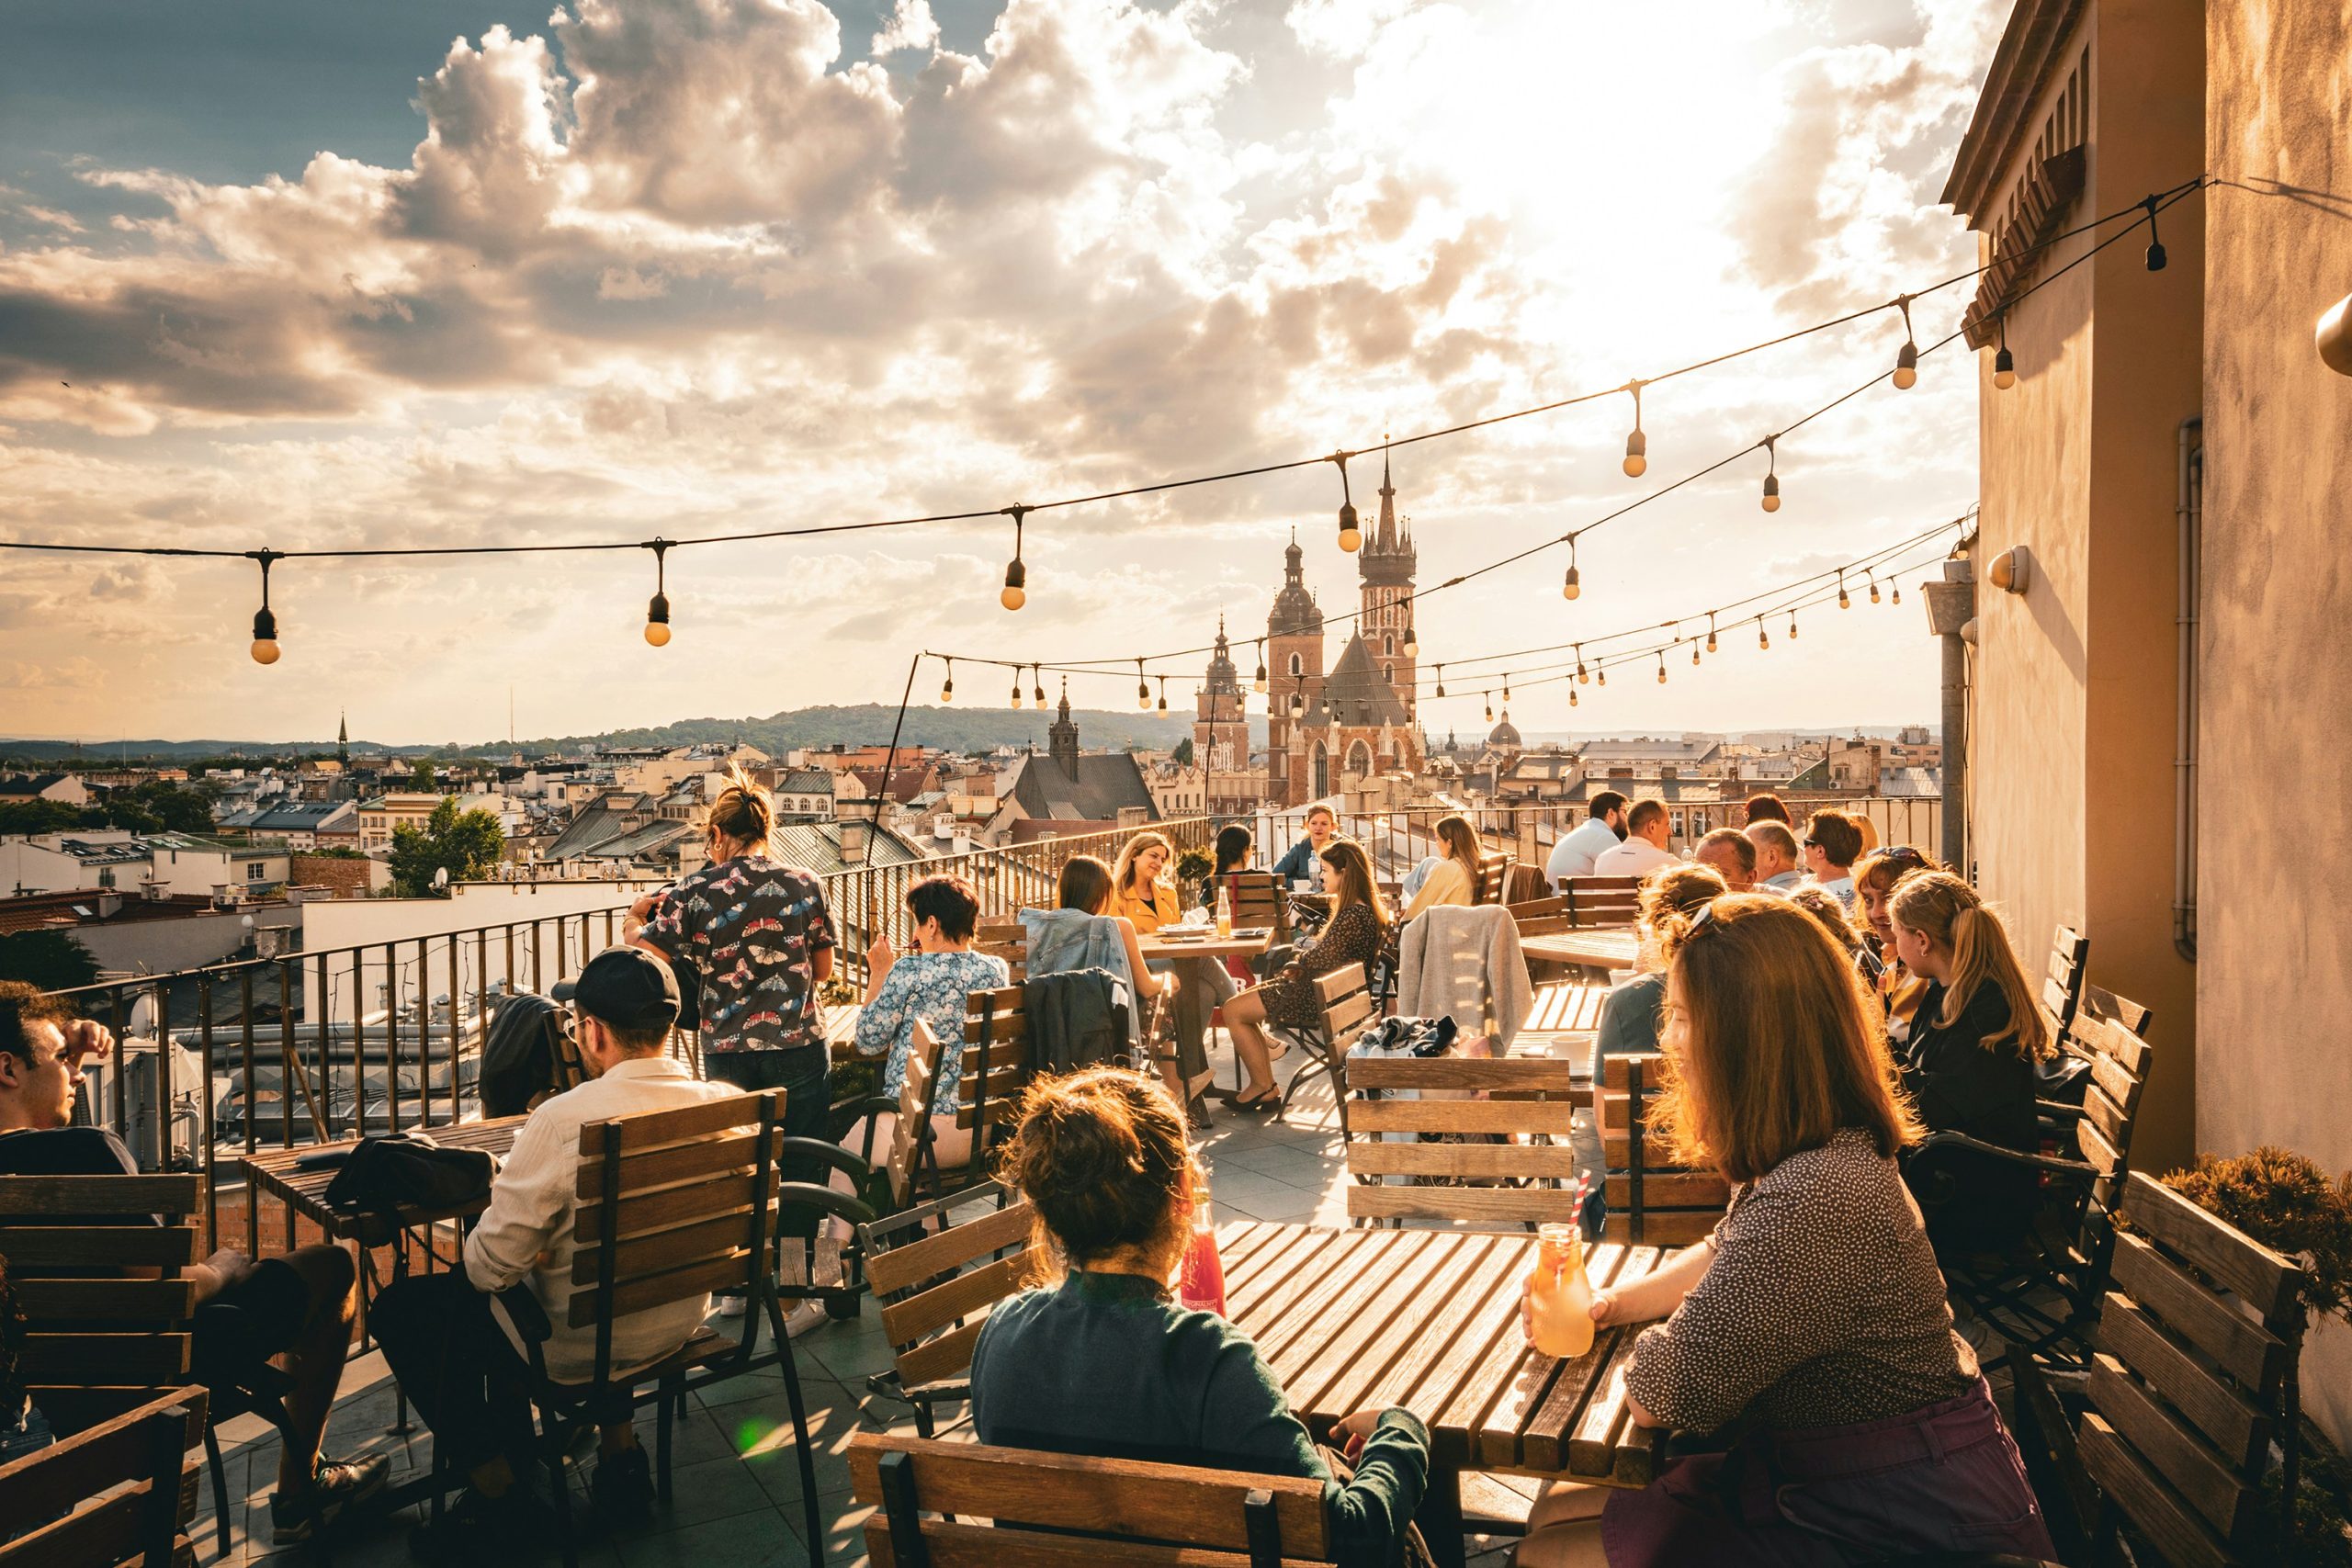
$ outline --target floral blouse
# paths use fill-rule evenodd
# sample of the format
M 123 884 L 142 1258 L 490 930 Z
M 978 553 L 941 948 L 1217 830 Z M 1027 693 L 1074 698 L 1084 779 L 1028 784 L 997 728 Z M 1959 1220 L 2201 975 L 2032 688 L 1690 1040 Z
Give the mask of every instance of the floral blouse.
M 881 1094 L 895 1099 L 902 1089 L 914 1021 L 921 1019 L 944 1045 L 932 1096 L 933 1115 L 953 1114 L 956 1109 L 967 998 L 972 991 L 997 988 L 1009 984 L 1009 970 L 1002 958 L 969 952 L 915 953 L 900 955 L 891 966 L 873 1001 L 862 1010 L 854 1038 L 859 1054 L 870 1056 L 888 1052 L 880 1087 Z

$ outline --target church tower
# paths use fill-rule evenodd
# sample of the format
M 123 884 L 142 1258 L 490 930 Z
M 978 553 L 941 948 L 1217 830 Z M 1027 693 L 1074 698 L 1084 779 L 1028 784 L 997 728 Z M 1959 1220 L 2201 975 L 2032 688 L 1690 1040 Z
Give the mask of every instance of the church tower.
M 1065 676 L 1062 682 L 1057 717 L 1048 729 L 1048 756 L 1074 784 L 1080 776 L 1078 729 L 1071 717 Z
M 1248 807 L 1225 805 L 1226 798 L 1242 796 L 1241 784 L 1249 767 L 1250 751 L 1245 693 L 1230 653 L 1223 616 L 1204 682 L 1196 696 L 1196 720 L 1193 730 L 1195 765 L 1203 769 L 1204 802 L 1212 814 Z M 1215 787 L 1220 774 L 1231 779 L 1231 786 L 1222 797 Z
M 1358 630 L 1384 680 L 1402 704 L 1408 716 L 1418 717 L 1415 676 L 1417 659 L 1404 650 L 1411 619 L 1411 598 L 1417 568 L 1417 551 L 1410 535 L 1398 523 L 1394 507 L 1395 490 L 1385 452 L 1377 525 L 1359 554 L 1362 612 Z
M 1295 805 L 1309 798 L 1310 783 L 1302 767 L 1305 728 L 1320 723 L 1324 670 L 1324 621 L 1317 602 L 1303 581 L 1303 553 L 1294 536 L 1285 551 L 1284 584 L 1276 596 L 1268 623 L 1269 701 L 1269 794 L 1277 801 Z
M 347 728 L 347 717 L 339 712 L 339 726 L 336 755 L 339 764 L 347 771 L 350 761 Z

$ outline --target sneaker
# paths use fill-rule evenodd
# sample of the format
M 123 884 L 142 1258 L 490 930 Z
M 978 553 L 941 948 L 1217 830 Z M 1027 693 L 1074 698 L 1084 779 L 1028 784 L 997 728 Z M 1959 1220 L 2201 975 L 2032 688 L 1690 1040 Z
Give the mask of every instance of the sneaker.
M 554 1525 L 546 1504 L 520 1483 L 498 1498 L 490 1498 L 469 1487 L 443 1512 L 437 1523 L 429 1519 L 411 1530 L 408 1541 L 411 1555 L 422 1561 L 458 1563 L 534 1561 Z
M 642 1525 L 650 1518 L 655 1494 L 648 1455 L 641 1446 L 632 1446 L 601 1457 L 591 1476 L 591 1496 L 594 1510 L 609 1523 L 624 1526 Z
M 785 1315 L 785 1327 L 787 1337 L 796 1340 L 809 1332 L 825 1325 L 829 1318 L 821 1304 L 811 1300 L 796 1303 Z
M 723 1319 L 741 1318 L 746 1311 L 747 1298 L 741 1294 L 727 1294 L 721 1293 L 715 1298 L 715 1315 Z
M 356 1461 L 340 1461 L 322 1454 L 310 1487 L 290 1495 L 284 1491 L 273 1492 L 270 1502 L 273 1546 L 285 1546 L 311 1540 L 318 1531 L 331 1526 L 346 1511 L 383 1492 L 389 1477 L 390 1457 L 377 1454 Z

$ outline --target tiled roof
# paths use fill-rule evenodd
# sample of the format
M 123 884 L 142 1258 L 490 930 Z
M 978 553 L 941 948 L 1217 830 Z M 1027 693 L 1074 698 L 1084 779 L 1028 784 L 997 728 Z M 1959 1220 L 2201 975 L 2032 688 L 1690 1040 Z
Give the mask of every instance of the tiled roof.
M 1031 752 L 1021 759 L 1001 796 L 1017 807 L 1019 817 L 1082 822 L 1117 822 L 1122 809 L 1143 808 L 1154 821 L 1159 817 L 1147 783 L 1133 756 L 1124 753 L 1080 753 L 1077 759 L 1079 776 L 1073 781 L 1051 756 Z

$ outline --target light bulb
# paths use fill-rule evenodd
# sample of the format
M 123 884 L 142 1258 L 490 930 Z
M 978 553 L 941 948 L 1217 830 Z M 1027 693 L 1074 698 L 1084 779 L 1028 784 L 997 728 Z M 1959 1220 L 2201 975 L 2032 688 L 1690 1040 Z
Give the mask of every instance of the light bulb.
M 1606 670 L 1605 665 L 1598 671 L 1598 684 L 1606 687 Z
M 1695 643 L 1692 648 L 1691 661 L 1695 666 L 1700 664 L 1702 660 L 1701 651 Z
M 951 675 L 944 680 L 941 693 L 940 699 L 943 705 L 952 705 L 954 698 L 954 688 Z
M 1017 611 L 1023 607 L 1025 601 L 1025 564 L 1017 558 L 1007 566 L 1004 585 L 1000 596 L 1001 603 L 1006 611 Z
M 1899 583 L 1892 590 L 1892 604 L 1898 605 L 1902 603 Z
M 2007 389 L 2013 387 L 2017 379 L 2012 353 L 2004 346 L 1998 350 L 1995 357 L 1993 381 L 1996 389 Z
M 1658 683 L 1666 683 L 1668 680 L 1668 675 L 1661 652 L 1659 664 L 1657 673 L 1657 680 Z
M 1646 470 L 1646 445 L 1645 433 L 1637 428 L 1628 435 L 1622 471 L 1628 477 L 1640 478 Z
M 1435 693 L 1435 697 L 1443 698 L 1446 694 L 1444 689 L 1442 678 L 1442 663 L 1437 666 L 1437 678 Z
M 1798 637 L 1798 626 L 1792 611 L 1788 635 L 1792 641 Z
M 1362 538 L 1356 510 L 1350 502 L 1340 508 L 1338 539 L 1339 547 L 1343 552 L 1354 553 L 1361 547 Z
M 1294 692 L 1290 704 L 1290 711 L 1295 716 L 1303 714 L 1305 705 L 1302 692 Z
M 1850 600 L 1842 581 L 1842 574 L 1839 579 L 1838 600 L 1838 607 L 1842 610 L 1850 608 Z
M 1761 509 L 1768 513 L 1775 513 L 1781 507 L 1780 489 L 1776 474 L 1769 474 L 1763 482 Z
M 1408 625 L 1403 639 L 1402 649 L 1405 656 L 1409 659 L 1417 657 L 1419 650 L 1419 644 L 1413 628 Z
M 1034 682 L 1033 698 L 1035 708 L 1041 711 L 1046 707 L 1046 696 L 1042 686 L 1042 666 L 1033 666 L 1033 679 Z
M 1574 601 L 1579 598 L 1581 592 L 1578 569 L 1571 564 L 1566 570 L 1564 584 L 1563 594 L 1566 600 Z
M 281 652 L 275 637 L 255 637 L 251 643 L 250 653 L 254 662 L 266 666 L 273 664 L 278 660 Z
M 1142 661 L 1138 660 L 1138 709 L 1148 710 L 1151 705 L 1150 694 L 1148 682 L 1145 676 Z
M 2147 210 L 2151 242 L 2145 252 L 2146 269 L 2151 273 L 2163 270 L 2166 265 L 2166 253 L 2158 237 L 2155 220 L 2158 209 L 2158 198 L 2152 194 L 2140 204 Z
M 1010 706 L 1016 711 L 1022 706 L 1022 694 L 1016 672 L 1011 693 Z
M 1881 603 L 1881 594 L 1873 576 L 1870 579 L 1869 587 L 1869 599 L 1873 604 Z
M 1760 649 L 1769 649 L 1769 635 L 1759 622 L 1758 634 L 1758 645 Z
M 1502 689 L 1502 699 L 1507 708 L 1507 706 L 1510 699 L 1510 694 L 1507 678 Z
M 670 605 L 665 593 L 658 592 L 650 602 L 644 637 L 647 643 L 655 648 L 666 647 L 671 639 Z
M 1490 694 L 1486 700 L 1485 712 L 1486 720 L 1492 721 L 1494 717 L 1494 712 Z
M 1571 708 L 1578 705 L 1578 695 L 1572 686 L 1569 695 Z
M 1707 637 L 1705 648 L 1707 652 L 1713 653 L 1717 651 L 1717 642 L 1713 624 L 1711 617 L 1710 628 Z
M 1907 389 L 1915 386 L 1917 377 L 1917 367 L 1918 354 L 1916 343 L 1907 340 L 1899 351 L 1896 367 L 1892 378 L 1894 386 L 1901 389 Z

